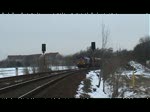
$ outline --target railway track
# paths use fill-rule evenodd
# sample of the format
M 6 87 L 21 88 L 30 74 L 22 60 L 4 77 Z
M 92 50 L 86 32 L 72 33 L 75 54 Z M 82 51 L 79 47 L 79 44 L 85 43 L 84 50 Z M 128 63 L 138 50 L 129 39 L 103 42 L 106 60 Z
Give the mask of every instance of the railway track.
M 62 73 L 60 73 L 48 75 L 41 77 L 36 78 L 21 82 L 11 85 L 1 88 L 0 89 L 0 98 L 25 98 L 32 97 L 36 94 L 38 94 L 38 92 L 43 90 L 45 88 L 55 83 L 56 83 L 62 79 L 68 76 L 71 76 L 69 75 L 82 71 L 80 70 L 75 70 L 73 71 L 66 71 Z
M 2 88 L 6 86 L 7 86 L 21 82 L 32 79 L 37 78 L 43 76 L 45 76 L 53 74 L 62 73 L 67 71 L 71 71 L 69 70 L 58 70 L 60 71 L 56 71 L 44 72 L 40 73 L 30 74 L 23 75 L 10 77 L 2 78 L 0 78 L 0 88 Z

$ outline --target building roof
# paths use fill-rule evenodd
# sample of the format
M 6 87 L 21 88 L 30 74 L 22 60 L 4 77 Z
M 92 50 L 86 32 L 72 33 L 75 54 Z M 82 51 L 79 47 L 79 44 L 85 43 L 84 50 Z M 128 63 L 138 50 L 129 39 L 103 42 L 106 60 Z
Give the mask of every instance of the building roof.
M 28 55 L 8 55 L 8 57 L 6 58 L 10 59 L 14 58 L 13 59 L 15 58 L 18 59 L 19 58 L 32 57 L 38 57 L 42 54 L 32 54 Z M 55 56 L 60 53 L 56 52 L 49 52 L 51 53 L 47 53 L 44 55 L 49 56 Z

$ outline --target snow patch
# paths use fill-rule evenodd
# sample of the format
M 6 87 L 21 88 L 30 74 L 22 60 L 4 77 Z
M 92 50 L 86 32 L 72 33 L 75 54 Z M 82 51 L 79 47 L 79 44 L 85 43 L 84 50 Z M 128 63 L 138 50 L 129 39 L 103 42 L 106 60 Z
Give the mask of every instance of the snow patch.
M 150 69 L 149 69 L 146 67 L 142 65 L 141 64 L 134 61 L 130 61 L 129 64 L 136 69 L 133 71 L 133 70 L 126 70 L 121 73 L 121 75 L 125 75 L 129 78 L 131 78 L 131 77 L 133 74 L 134 71 L 134 76 L 135 75 L 143 75 L 145 77 L 150 78 Z
M 101 82 L 100 87 L 97 87 L 97 86 L 99 82 L 99 80 L 100 70 L 94 70 L 96 71 L 91 71 L 87 74 L 86 75 L 86 79 L 88 79 L 92 82 L 91 83 L 90 89 L 91 87 L 91 92 L 85 93 L 82 88 L 84 87 L 83 82 L 83 80 L 81 83 L 78 88 L 77 93 L 75 96 L 77 98 L 81 98 L 79 97 L 83 94 L 86 94 L 90 96 L 90 98 L 109 98 L 109 94 L 106 93 L 106 95 L 103 91 L 103 80 L 101 80 Z
M 0 68 L 0 78 L 9 77 L 17 76 L 16 75 L 16 68 L 14 67 L 10 68 Z M 50 66 L 51 70 L 55 71 L 56 70 L 62 70 L 73 69 L 77 69 L 77 67 L 75 66 L 68 66 L 70 67 L 66 66 L 51 66 L 51 68 Z M 18 75 L 24 75 L 24 69 L 26 69 L 26 67 L 18 67 Z M 32 67 L 27 67 L 28 70 L 31 75 L 33 72 Z M 37 67 L 34 68 L 37 70 Z

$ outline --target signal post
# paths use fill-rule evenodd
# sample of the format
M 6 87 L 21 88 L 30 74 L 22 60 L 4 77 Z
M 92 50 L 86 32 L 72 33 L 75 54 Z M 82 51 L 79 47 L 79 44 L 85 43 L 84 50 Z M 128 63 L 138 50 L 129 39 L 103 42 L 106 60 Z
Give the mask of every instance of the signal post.
M 46 68 L 45 59 L 45 54 L 46 48 L 46 44 L 42 44 L 42 50 L 44 58 L 43 62 L 44 66 L 43 64 L 44 68 L 43 66 L 44 69 L 44 72 L 46 72 Z
M 96 47 L 95 46 L 95 42 L 91 42 L 92 55 L 92 59 L 93 57 L 92 62 L 92 66 L 96 66 L 95 65 L 95 59 L 94 52 Z M 95 68 L 96 67 L 94 67 L 94 68 Z

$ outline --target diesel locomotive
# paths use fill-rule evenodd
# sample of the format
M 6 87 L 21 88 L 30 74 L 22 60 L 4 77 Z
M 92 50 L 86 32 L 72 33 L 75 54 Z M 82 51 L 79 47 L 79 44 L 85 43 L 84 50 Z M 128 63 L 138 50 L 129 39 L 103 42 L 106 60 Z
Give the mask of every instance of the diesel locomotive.
M 101 58 L 99 58 L 93 57 L 95 58 L 87 57 L 82 57 L 78 59 L 76 63 L 77 63 L 77 67 L 79 68 L 83 68 L 94 67 L 101 67 Z

